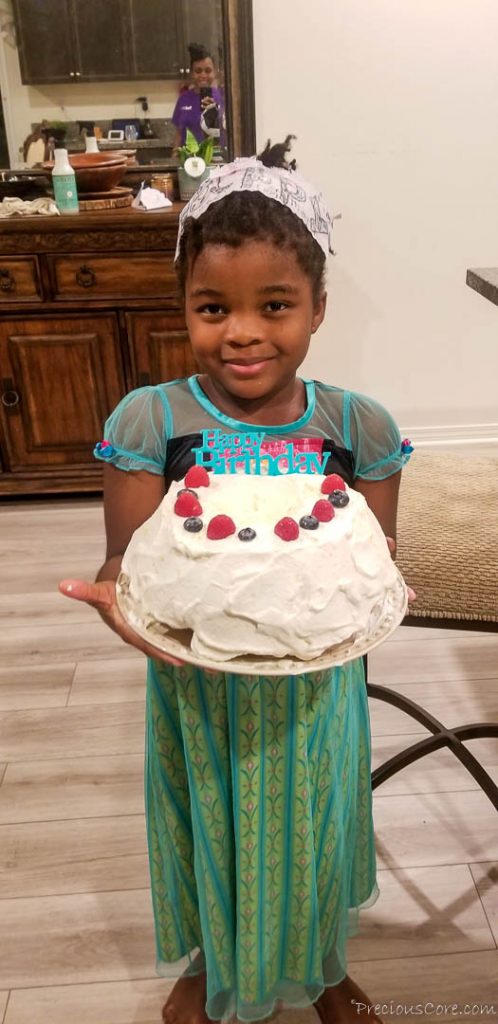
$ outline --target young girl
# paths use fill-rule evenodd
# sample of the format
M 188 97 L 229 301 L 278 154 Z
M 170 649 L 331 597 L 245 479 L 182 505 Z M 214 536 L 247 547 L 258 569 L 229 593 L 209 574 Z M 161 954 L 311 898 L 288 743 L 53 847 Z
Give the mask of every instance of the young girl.
M 371 805 L 369 723 L 362 660 L 353 661 L 340 668 L 288 677 L 258 677 L 206 672 L 163 656 L 134 634 L 115 606 L 115 581 L 131 534 L 156 510 L 171 482 L 184 477 L 203 429 L 215 428 L 234 433 L 258 427 L 271 442 L 312 438 L 329 457 L 325 472 L 337 471 L 366 498 L 388 537 L 394 538 L 400 470 L 406 458 L 395 422 L 376 401 L 296 375 L 326 309 L 324 274 L 331 224 L 321 196 L 295 174 L 245 159 L 213 172 L 181 215 L 177 264 L 191 343 L 200 375 L 131 392 L 106 422 L 106 443 L 97 446 L 97 456 L 104 459 L 107 559 L 94 584 L 67 580 L 60 585 L 63 593 L 93 605 L 112 629 L 148 655 L 146 806 L 159 973 L 179 975 L 184 957 L 190 962 L 163 1009 L 164 1024 L 200 1024 L 233 1018 L 250 1023 L 267 1018 L 280 1008 L 314 1006 L 323 1024 L 337 1024 L 375 1016 L 359 1008 L 371 1002 L 346 974 L 346 942 L 359 907 L 371 904 L 377 895 Z

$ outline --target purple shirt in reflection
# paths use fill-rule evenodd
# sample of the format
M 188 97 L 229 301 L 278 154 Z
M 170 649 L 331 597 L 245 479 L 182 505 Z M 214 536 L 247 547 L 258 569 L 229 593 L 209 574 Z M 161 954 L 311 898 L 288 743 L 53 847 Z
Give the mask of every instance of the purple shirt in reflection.
M 191 88 L 181 93 L 176 103 L 171 122 L 181 131 L 180 145 L 185 144 L 187 127 L 191 131 L 199 143 L 207 137 L 200 125 L 201 111 L 201 102 L 200 93 Z M 226 144 L 226 134 L 224 128 L 224 101 L 222 91 L 217 87 L 213 85 L 212 94 L 214 100 L 219 107 L 219 117 L 221 132 L 219 143 L 222 147 Z

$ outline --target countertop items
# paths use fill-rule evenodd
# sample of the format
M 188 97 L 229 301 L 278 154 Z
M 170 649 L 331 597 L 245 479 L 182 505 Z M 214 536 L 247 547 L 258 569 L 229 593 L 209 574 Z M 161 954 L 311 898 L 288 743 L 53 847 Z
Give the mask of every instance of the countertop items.
M 25 200 L 15 197 L 7 197 L 0 201 L 0 219 L 17 216 L 31 217 L 35 215 L 50 216 L 55 216 L 59 215 L 58 209 L 53 199 L 47 196 L 30 200 Z
M 466 281 L 467 285 L 478 292 L 494 304 L 498 305 L 498 267 L 491 268 L 467 269 Z

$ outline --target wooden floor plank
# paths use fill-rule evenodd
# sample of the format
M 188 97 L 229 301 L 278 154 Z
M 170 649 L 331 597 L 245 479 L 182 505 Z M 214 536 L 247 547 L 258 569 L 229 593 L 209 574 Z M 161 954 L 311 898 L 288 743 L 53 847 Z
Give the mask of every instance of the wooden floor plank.
M 4 1020 L 4 1016 L 8 1001 L 9 997 L 9 992 L 0 992 L 0 1024 L 3 1024 Z
M 144 751 L 144 716 L 142 703 L 137 702 L 123 704 L 91 705 L 41 710 L 25 710 L 9 712 L 0 714 L 0 748 L 4 761 L 20 761 L 93 756 L 107 756 L 115 754 L 140 753 Z
M 394 870 L 402 867 L 431 866 L 498 860 L 498 833 L 496 811 L 482 790 L 475 791 L 394 796 L 383 796 L 380 789 L 374 793 L 374 816 L 377 851 L 379 867 L 388 866 Z
M 449 680 L 496 679 L 498 670 L 498 633 L 491 634 L 483 633 L 468 639 L 461 639 L 459 634 L 442 640 L 425 638 L 415 641 L 406 641 L 393 644 L 384 644 L 372 651 L 368 658 L 370 681 L 381 684 L 387 679 L 396 688 L 402 684 Z
M 71 685 L 75 669 L 75 663 L 63 663 L 27 666 L 20 666 L 0 669 L 0 711 L 27 709 L 38 709 L 46 707 L 60 707 L 66 704 L 70 693 Z
M 68 701 L 68 705 L 76 705 L 138 701 L 144 702 L 145 696 L 146 674 L 146 657 L 137 657 L 135 652 L 129 647 L 130 658 L 108 659 L 79 662 L 76 667 Z
M 58 624 L 11 627 L 0 634 L 0 663 L 3 668 L 29 665 L 44 664 L 49 660 L 55 663 L 71 661 L 75 662 L 106 657 L 119 658 L 129 658 L 131 648 L 121 640 L 119 636 L 109 629 L 99 617 L 95 615 L 73 625 L 69 622 Z
M 142 814 L 144 809 L 143 784 L 144 759 L 141 753 L 98 757 L 84 757 L 42 761 L 12 762 L 5 772 L 0 789 L 0 824 L 82 818 L 111 817 L 130 814 Z
M 163 979 L 125 980 L 117 982 L 52 986 L 12 991 L 5 1024 L 159 1024 L 161 1017 L 161 1009 L 174 982 Z
M 155 976 L 155 953 L 149 891 L 136 889 L 123 892 L 101 892 L 20 899 L 6 899 L 2 901 L 2 930 L 0 934 L 0 985 L 2 989 L 79 984 L 94 981 L 112 981 Z
M 495 948 L 494 939 L 485 913 L 474 884 L 472 875 L 467 865 L 458 864 L 438 867 L 407 868 L 395 871 L 379 870 L 378 875 L 379 897 L 374 906 L 361 914 L 361 934 L 350 941 L 349 954 L 352 960 L 391 959 L 395 957 L 412 957 Z
M 497 947 L 498 945 L 498 861 L 488 863 L 470 864 L 470 868 L 492 932 L 494 936 Z
M 407 959 L 398 958 L 381 961 L 377 960 L 351 964 L 351 972 L 387 1021 L 397 1019 L 411 1021 L 415 1016 L 426 1024 L 459 1020 L 464 1024 L 477 1021 L 496 1021 L 498 1017 L 498 1000 L 496 990 L 496 979 L 498 975 L 498 950 L 433 956 L 424 956 Z
M 83 602 L 79 602 L 66 598 L 55 588 L 44 592 L 38 592 L 0 595 L 0 631 L 13 625 L 17 627 L 44 626 L 57 625 L 63 623 L 70 628 L 80 622 L 95 621 L 96 612 Z
M 148 870 L 145 823 L 142 815 L 25 823 L 0 826 L 0 899 L 17 898 L 21 913 L 24 897 L 45 897 L 54 895 L 145 888 L 148 884 Z M 28 919 L 23 925 L 30 927 Z
M 423 680 L 413 684 L 401 684 L 397 682 L 390 684 L 384 679 L 382 683 L 388 690 L 395 690 L 421 706 L 445 725 L 452 726 L 463 724 L 487 722 L 494 724 L 498 722 L 498 678 L 494 677 L 469 680 L 458 678 L 452 680 L 442 679 L 438 681 Z M 379 698 L 372 697 L 369 701 L 372 735 L 382 735 L 410 733 L 421 727 L 409 714 L 390 705 Z

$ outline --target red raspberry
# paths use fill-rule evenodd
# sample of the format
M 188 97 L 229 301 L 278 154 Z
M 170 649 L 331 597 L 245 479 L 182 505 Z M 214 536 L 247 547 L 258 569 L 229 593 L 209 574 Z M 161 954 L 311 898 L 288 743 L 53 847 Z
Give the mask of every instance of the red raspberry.
M 315 504 L 312 510 L 312 515 L 320 522 L 327 522 L 331 521 L 335 514 L 334 509 L 329 501 L 325 499 L 320 499 Z
M 203 486 L 208 487 L 210 483 L 209 475 L 205 468 L 201 466 L 195 465 L 189 469 L 186 475 L 184 485 L 187 487 L 194 488 Z
M 291 541 L 297 539 L 299 535 L 299 527 L 297 522 L 290 517 L 284 517 L 276 523 L 274 530 L 275 534 L 285 541 Z
M 185 491 L 177 497 L 174 507 L 175 514 L 184 518 L 194 516 L 196 517 L 201 515 L 203 510 L 197 496 L 187 491 Z
M 232 519 L 228 515 L 220 514 L 213 517 L 210 521 L 207 528 L 207 537 L 214 540 L 223 539 L 235 533 L 236 531 L 236 526 Z
M 330 494 L 334 490 L 346 490 L 346 485 L 343 479 L 340 475 L 334 473 L 327 476 L 322 483 L 321 488 L 321 493 L 326 494 Z

